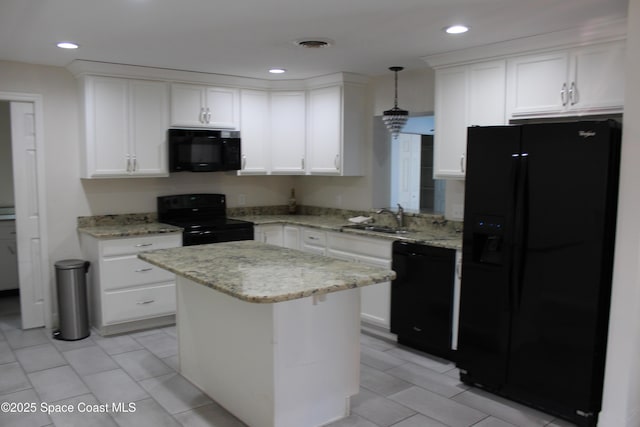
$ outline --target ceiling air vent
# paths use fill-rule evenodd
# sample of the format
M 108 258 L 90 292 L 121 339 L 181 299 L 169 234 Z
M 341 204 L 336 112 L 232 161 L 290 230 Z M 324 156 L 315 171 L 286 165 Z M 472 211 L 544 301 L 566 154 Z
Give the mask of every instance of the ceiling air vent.
M 331 46 L 334 42 L 332 40 L 324 38 L 307 38 L 305 39 L 301 39 L 294 41 L 294 45 L 295 44 L 301 47 L 313 49 L 322 48 Z

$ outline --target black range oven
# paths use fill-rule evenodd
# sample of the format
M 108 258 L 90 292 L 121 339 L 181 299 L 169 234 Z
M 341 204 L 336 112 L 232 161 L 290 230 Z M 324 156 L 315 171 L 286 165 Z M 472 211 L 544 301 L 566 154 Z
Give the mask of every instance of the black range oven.
M 184 228 L 183 237 L 183 246 L 187 246 L 230 241 L 247 240 L 254 240 L 253 222 L 230 219 L 226 218 L 226 199 L 224 194 L 184 194 L 182 195 L 163 196 L 157 198 L 158 216 L 158 222 L 174 225 Z

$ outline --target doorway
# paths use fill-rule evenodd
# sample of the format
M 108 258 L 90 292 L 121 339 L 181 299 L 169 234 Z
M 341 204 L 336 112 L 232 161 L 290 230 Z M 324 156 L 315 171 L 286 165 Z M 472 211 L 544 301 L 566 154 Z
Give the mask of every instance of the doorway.
M 50 303 L 48 257 L 46 238 L 44 179 L 44 154 L 42 124 L 42 99 L 40 95 L 0 92 L 0 101 L 4 106 L 8 105 L 10 127 L 12 176 L 13 180 L 13 200 L 15 220 L 15 253 L 17 260 L 20 329 L 28 329 L 45 326 L 51 327 Z M 15 303 L 9 303 L 0 308 L 8 312 L 16 310 Z

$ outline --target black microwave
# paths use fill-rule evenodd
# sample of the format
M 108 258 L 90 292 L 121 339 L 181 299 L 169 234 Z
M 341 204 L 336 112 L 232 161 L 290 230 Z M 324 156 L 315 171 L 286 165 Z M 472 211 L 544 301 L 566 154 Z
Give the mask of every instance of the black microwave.
M 236 131 L 200 129 L 168 129 L 169 163 L 170 172 L 188 171 L 195 172 L 205 172 L 237 170 L 241 169 L 241 147 L 240 132 Z

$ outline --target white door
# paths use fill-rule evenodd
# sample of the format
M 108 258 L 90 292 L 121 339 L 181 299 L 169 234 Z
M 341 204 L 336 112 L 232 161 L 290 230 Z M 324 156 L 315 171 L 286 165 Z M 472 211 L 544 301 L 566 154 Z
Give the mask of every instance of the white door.
M 397 186 L 396 190 L 397 198 L 396 202 L 403 206 L 403 208 L 411 210 L 419 210 L 420 206 L 420 184 L 421 152 L 421 135 L 409 134 L 404 134 L 400 133 L 397 139 L 392 139 L 391 144 L 397 144 L 397 150 L 398 161 L 392 166 L 396 171 L 397 176 L 395 181 Z
M 44 257 L 39 225 L 40 219 L 38 173 L 38 159 L 36 147 L 35 115 L 33 102 L 11 102 L 10 110 L 11 114 L 12 156 L 14 168 L 14 185 L 17 238 L 18 262 L 22 323 L 22 329 L 28 329 L 45 325 L 45 277 L 44 272 L 46 266 L 41 265 Z

